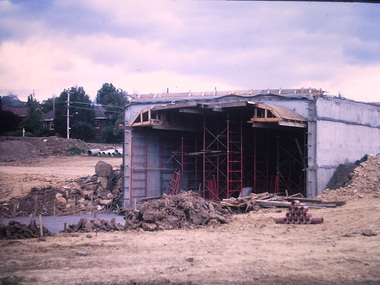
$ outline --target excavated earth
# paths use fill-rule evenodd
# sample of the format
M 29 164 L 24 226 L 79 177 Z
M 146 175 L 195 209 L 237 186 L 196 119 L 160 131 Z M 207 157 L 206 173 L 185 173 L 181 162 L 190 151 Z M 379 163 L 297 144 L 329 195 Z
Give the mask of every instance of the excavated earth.
M 237 215 L 229 215 L 212 202 L 205 201 L 189 192 L 183 198 L 167 196 L 162 200 L 150 201 L 149 206 L 143 206 L 140 212 L 126 212 L 127 223 L 122 225 L 100 220 L 82 221 L 65 232 L 26 239 L 0 239 L 0 284 L 380 284 L 380 156 L 369 155 L 366 161 L 360 162 L 354 169 L 345 185 L 334 190 L 326 190 L 317 198 L 327 201 L 346 201 L 345 205 L 333 208 L 311 209 L 313 216 L 324 217 L 324 223 L 311 225 L 275 224 L 274 218 L 283 217 L 287 210 L 282 208 L 265 209 Z M 60 153 L 52 153 L 46 150 L 47 142 L 38 137 L 35 144 L 29 140 L 0 139 L 0 202 L 9 203 L 13 199 L 22 199 L 37 189 L 46 189 L 46 196 L 50 195 L 48 189 L 65 189 L 69 192 L 74 189 L 78 196 L 84 184 L 83 177 L 96 179 L 95 166 L 101 160 L 120 170 L 121 158 L 107 158 L 80 156 L 67 156 L 66 150 L 72 146 L 57 139 L 57 147 L 52 141 L 48 149 L 62 149 Z M 161 213 L 175 212 L 169 220 L 172 229 L 160 229 L 163 220 L 169 218 Z M 39 235 L 34 223 L 21 227 L 31 235 Z M 97 226 L 109 228 L 109 230 L 84 231 Z M 31 150 L 23 155 L 11 153 L 23 149 Z

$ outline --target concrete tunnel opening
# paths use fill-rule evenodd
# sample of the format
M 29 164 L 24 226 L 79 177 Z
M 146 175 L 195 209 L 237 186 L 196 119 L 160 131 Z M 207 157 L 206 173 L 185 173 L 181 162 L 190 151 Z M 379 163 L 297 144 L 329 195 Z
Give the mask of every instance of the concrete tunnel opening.
M 306 152 L 305 141 L 307 127 L 303 117 L 286 108 L 260 104 L 254 104 L 245 101 L 223 104 L 196 104 L 192 102 L 182 105 L 160 106 L 144 109 L 135 116 L 131 124 L 135 132 L 131 137 L 130 172 L 131 200 L 152 196 L 152 188 L 149 184 L 149 177 L 159 176 L 159 189 L 155 189 L 156 196 L 163 194 L 176 194 L 180 190 L 190 190 L 198 192 L 206 199 L 215 200 L 240 196 L 243 189 L 257 193 L 268 192 L 289 195 L 300 193 L 305 195 L 306 163 Z
M 348 100 L 340 97 L 329 96 L 319 89 L 282 89 L 278 90 L 242 90 L 238 92 L 224 92 L 149 94 L 136 94 L 125 109 L 124 118 L 123 183 L 124 205 L 130 205 L 143 198 L 159 197 L 166 193 L 175 194 L 182 190 L 198 191 L 203 198 L 214 200 L 236 197 L 242 193 L 260 193 L 265 192 L 289 195 L 300 193 L 306 197 L 314 197 L 323 191 L 339 164 L 353 162 L 367 154 L 379 152 L 379 137 L 380 133 L 379 118 L 379 105 Z

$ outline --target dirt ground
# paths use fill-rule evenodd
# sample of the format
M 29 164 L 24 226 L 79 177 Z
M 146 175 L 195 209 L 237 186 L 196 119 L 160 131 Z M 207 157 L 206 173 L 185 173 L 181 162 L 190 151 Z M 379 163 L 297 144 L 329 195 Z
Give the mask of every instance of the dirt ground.
M 199 228 L 148 232 L 139 229 L 112 233 L 60 233 L 44 239 L 12 240 L 0 240 L 0 284 L 380 284 L 380 200 L 379 196 L 380 172 L 380 155 L 377 163 L 371 164 L 371 174 L 358 171 L 355 175 L 366 180 L 360 184 L 354 182 L 348 187 L 335 190 L 331 195 L 325 194 L 320 196 L 327 200 L 346 200 L 346 205 L 334 208 L 310 209 L 314 217 L 324 217 L 324 223 L 308 225 L 276 224 L 272 218 L 285 216 L 287 209 L 264 209 L 234 216 L 229 224 L 214 223 Z M 33 161 L 13 161 L 0 163 L 0 199 L 4 201 L 14 196 L 25 195 L 30 187 L 52 185 L 70 179 L 93 174 L 96 162 L 105 158 L 79 156 L 75 157 L 50 156 Z M 121 158 L 107 158 L 107 162 L 119 169 Z
M 6 201 L 13 197 L 22 196 L 26 195 L 32 187 L 46 187 L 51 186 L 64 185 L 66 181 L 71 181 L 81 177 L 89 176 L 95 174 L 95 166 L 100 160 L 112 165 L 114 169 L 120 169 L 122 162 L 122 158 L 118 157 L 109 157 L 73 156 L 50 156 L 41 158 L 36 161 L 26 163 L 21 161 L 13 162 L 0 162 L 0 202 Z

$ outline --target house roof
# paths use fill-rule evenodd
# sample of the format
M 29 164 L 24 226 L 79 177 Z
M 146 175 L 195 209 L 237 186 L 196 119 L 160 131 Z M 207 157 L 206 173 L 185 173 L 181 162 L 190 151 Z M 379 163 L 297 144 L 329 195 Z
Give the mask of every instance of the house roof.
M 95 118 L 98 119 L 106 119 L 107 117 L 105 113 L 106 111 L 104 107 L 100 105 L 94 105 L 95 113 Z
M 106 111 L 104 107 L 100 105 L 94 105 L 95 115 L 95 119 L 105 119 L 107 118 L 105 114 Z M 52 110 L 43 115 L 43 120 L 46 121 L 50 121 L 54 119 L 55 117 L 55 112 L 56 111 Z
M 26 108 L 15 108 L 7 106 L 2 106 L 2 110 L 7 111 L 9 111 L 21 117 L 26 117 L 27 115 L 28 109 Z
M 43 115 L 43 120 L 46 121 L 50 121 L 54 119 L 55 117 L 55 110 L 52 110 Z

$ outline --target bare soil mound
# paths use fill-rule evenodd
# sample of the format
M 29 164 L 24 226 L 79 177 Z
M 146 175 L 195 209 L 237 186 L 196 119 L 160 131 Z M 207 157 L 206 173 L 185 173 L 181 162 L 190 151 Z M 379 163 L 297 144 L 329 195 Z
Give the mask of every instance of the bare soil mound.
M 117 148 L 121 146 L 117 144 L 107 144 L 87 143 L 78 139 L 68 139 L 54 136 L 52 137 L 0 137 L 0 162 L 16 162 L 20 161 L 29 162 L 37 160 L 38 158 L 52 156 L 63 156 L 84 153 L 90 149 L 96 149 L 105 150 L 111 148 Z
M 380 198 L 380 154 L 375 155 L 368 155 L 366 161 L 360 163 L 349 175 L 349 179 L 342 188 L 340 187 L 334 190 L 327 189 L 320 194 L 317 198 L 322 199 L 328 201 L 341 200 L 348 201 L 346 200 L 360 199 L 366 196 L 374 198 Z

